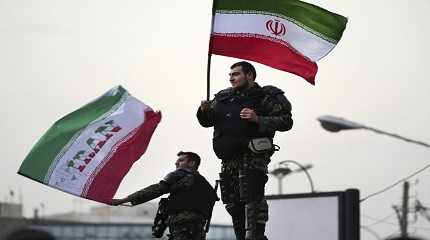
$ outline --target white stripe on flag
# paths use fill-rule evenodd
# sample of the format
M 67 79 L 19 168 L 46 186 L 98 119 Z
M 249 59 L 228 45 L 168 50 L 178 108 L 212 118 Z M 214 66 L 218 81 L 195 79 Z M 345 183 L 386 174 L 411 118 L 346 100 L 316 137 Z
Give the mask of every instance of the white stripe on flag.
M 323 57 L 327 54 L 334 48 L 335 44 L 331 43 L 324 39 L 298 26 L 292 22 L 285 19 L 269 15 L 253 14 L 229 14 L 215 13 L 213 33 L 247 33 L 263 35 L 283 41 L 288 43 L 300 53 L 309 59 L 315 62 Z M 268 23 L 270 27 L 269 21 L 272 21 L 272 30 L 277 30 L 278 33 L 281 32 L 281 24 L 285 25 L 285 34 L 279 33 L 281 34 L 275 35 L 270 29 L 267 29 Z M 276 21 L 279 21 L 277 29 L 275 27 Z
M 86 127 L 70 146 L 56 165 L 49 180 L 49 185 L 61 190 L 80 196 L 84 190 L 85 184 L 93 172 L 99 165 L 110 153 L 111 148 L 120 140 L 126 136 L 145 121 L 145 110 L 147 106 L 132 96 L 128 96 L 128 99 L 114 112 L 111 115 L 94 122 L 90 125 Z M 105 123 L 113 120 L 113 123 L 122 129 L 117 132 L 94 133 L 99 127 L 110 126 Z M 94 152 L 95 144 L 105 141 L 105 142 L 98 152 L 91 158 L 90 154 Z M 94 145 L 91 147 L 86 143 L 89 138 L 94 139 Z M 74 161 L 74 167 L 68 167 L 69 161 Z M 91 159 L 88 164 L 84 162 L 89 156 Z M 82 171 L 78 170 L 79 166 L 85 166 Z M 77 155 L 80 151 L 84 151 L 83 154 Z M 113 135 L 107 139 L 106 135 Z

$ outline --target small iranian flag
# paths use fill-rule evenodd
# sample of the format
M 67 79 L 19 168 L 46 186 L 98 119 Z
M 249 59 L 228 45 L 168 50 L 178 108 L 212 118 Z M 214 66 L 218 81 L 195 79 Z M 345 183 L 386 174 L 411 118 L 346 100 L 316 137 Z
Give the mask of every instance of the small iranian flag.
M 340 39 L 347 23 L 347 18 L 321 8 L 298 0 L 214 0 L 214 15 L 209 52 L 214 54 L 250 60 L 301 76 L 313 85 L 317 70 L 317 66 L 315 62 L 327 55 L 335 46 Z
M 94 101 L 67 115 L 58 121 L 42 136 L 24 160 L 18 172 L 20 174 L 36 181 L 77 196 L 109 204 L 113 197 L 121 181 L 132 165 L 146 150 L 152 135 L 161 118 L 161 112 L 154 112 L 151 108 L 132 96 L 123 87 L 119 86 L 112 89 Z

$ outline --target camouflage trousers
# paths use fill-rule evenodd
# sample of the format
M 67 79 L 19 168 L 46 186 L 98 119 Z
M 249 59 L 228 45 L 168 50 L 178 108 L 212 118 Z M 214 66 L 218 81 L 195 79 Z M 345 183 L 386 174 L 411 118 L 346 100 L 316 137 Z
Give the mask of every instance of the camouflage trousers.
M 205 221 L 204 217 L 200 214 L 188 211 L 184 211 L 177 214 L 171 215 L 169 217 L 169 231 L 168 240 L 206 240 L 206 233 L 204 228 L 205 226 Z
M 267 174 L 267 165 L 269 165 L 271 153 L 256 154 L 250 151 L 246 151 L 236 158 L 222 161 L 222 166 L 220 175 L 221 183 L 221 194 L 222 200 L 225 205 L 227 212 L 231 215 L 233 223 L 236 239 L 241 240 L 259 240 L 267 239 L 264 235 L 266 222 L 268 221 L 268 206 L 264 196 L 264 188 L 268 179 Z

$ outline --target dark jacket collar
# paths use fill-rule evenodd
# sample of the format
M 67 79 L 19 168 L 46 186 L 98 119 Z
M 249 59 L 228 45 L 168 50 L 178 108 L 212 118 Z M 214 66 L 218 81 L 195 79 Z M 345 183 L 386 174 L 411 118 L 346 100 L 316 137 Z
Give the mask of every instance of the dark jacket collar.
M 222 90 L 216 94 L 215 95 L 216 99 L 220 100 L 221 101 L 228 99 L 232 97 L 245 97 L 245 96 L 253 98 L 256 97 L 260 97 L 258 96 L 264 95 L 263 89 L 258 83 L 254 82 L 254 84 L 251 88 L 241 91 L 235 90 L 234 88 L 230 87 L 223 90 Z
M 258 92 L 262 89 L 258 83 L 254 82 L 254 85 L 250 88 L 240 91 L 238 90 L 234 90 L 233 88 L 233 92 L 236 94 L 242 94 L 251 96 Z

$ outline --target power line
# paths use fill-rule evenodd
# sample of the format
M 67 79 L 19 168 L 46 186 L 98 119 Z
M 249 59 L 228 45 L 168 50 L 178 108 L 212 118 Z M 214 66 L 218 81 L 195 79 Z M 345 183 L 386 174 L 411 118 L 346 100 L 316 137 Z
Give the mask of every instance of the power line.
M 382 223 L 393 226 L 398 226 L 398 224 L 397 223 L 389 222 L 384 220 L 384 221 L 377 222 L 379 223 L 377 224 Z M 372 223 L 374 224 L 364 225 L 367 226 L 371 226 L 376 224 L 378 223 Z
M 387 239 L 395 235 L 399 235 L 397 234 L 401 231 L 397 230 L 393 232 L 385 237 L 383 238 L 386 239 Z
M 360 203 L 363 202 L 368 199 L 372 197 L 380 194 L 386 191 L 403 182 L 409 179 L 425 170 L 430 167 L 430 164 L 427 164 L 426 166 L 417 171 L 410 175 L 406 177 L 401 179 L 393 184 L 388 186 L 381 190 L 369 195 L 364 198 L 360 199 Z
M 430 231 L 430 228 L 420 226 L 416 226 L 412 225 L 409 227 L 417 229 L 422 230 Z
M 366 225 L 364 225 L 364 227 L 368 227 L 373 226 L 380 223 L 384 223 L 392 225 L 397 225 L 397 224 L 385 221 L 386 220 L 392 217 L 397 213 L 394 212 L 384 217 L 379 219 L 372 217 L 364 215 L 361 215 L 364 217 L 375 221 L 376 222 Z
M 383 240 L 382 239 L 377 233 L 377 232 L 370 228 L 366 226 L 360 226 L 360 228 L 367 231 L 372 235 L 379 240 Z

